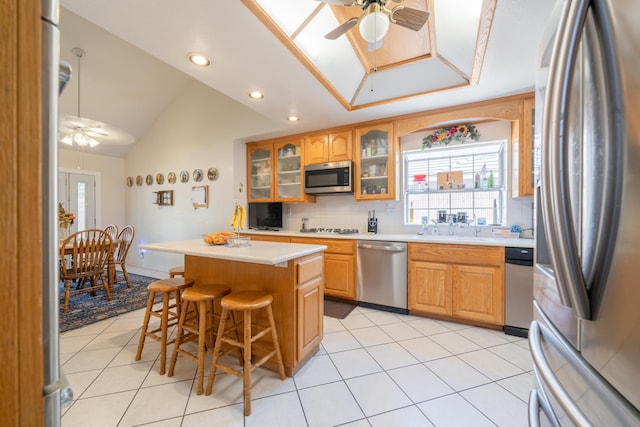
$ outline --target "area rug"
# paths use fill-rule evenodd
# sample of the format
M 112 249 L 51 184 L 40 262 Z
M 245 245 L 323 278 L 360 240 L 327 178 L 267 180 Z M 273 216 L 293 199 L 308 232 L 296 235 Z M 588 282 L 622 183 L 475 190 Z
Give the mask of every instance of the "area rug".
M 63 301 L 61 297 L 59 304 L 59 331 L 63 332 L 77 328 L 131 311 L 146 307 L 148 296 L 147 285 L 151 282 L 159 279 L 150 277 L 129 273 L 131 288 L 127 288 L 126 283 L 116 283 L 111 302 L 107 300 L 106 295 L 102 289 L 98 290 L 94 297 L 89 293 L 85 293 L 71 296 L 68 313 L 63 313 Z M 64 296 L 64 283 L 63 280 L 60 284 L 60 296 Z M 156 303 L 161 300 L 163 294 L 157 294 Z M 122 278 L 122 273 L 118 271 L 117 276 L 118 280 Z
M 347 317 L 356 306 L 355 304 L 331 299 L 325 298 L 324 303 L 324 315 L 330 317 L 338 319 L 343 319 Z

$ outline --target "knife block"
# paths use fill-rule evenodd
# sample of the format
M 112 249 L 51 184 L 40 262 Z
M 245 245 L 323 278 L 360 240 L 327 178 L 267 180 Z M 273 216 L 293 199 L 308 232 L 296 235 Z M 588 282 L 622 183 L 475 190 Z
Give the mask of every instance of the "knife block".
M 368 225 L 367 229 L 368 233 L 377 234 L 378 223 L 378 219 L 376 218 L 369 218 L 368 221 Z

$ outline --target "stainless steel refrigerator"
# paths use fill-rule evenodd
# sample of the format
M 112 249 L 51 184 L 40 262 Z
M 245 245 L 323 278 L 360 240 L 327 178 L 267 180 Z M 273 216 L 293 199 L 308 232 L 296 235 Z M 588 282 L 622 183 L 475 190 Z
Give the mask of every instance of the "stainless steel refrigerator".
M 42 178 L 43 198 L 42 202 L 43 226 L 43 342 L 44 384 L 43 395 L 45 402 L 45 426 L 50 427 L 60 427 L 61 405 L 72 399 L 72 391 L 59 365 L 58 290 L 58 266 L 57 255 L 58 251 L 57 220 L 57 170 L 58 96 L 71 76 L 68 64 L 60 63 L 59 55 L 60 33 L 58 26 L 59 20 L 59 0 L 41 0 L 42 46 L 42 97 L 43 154 L 42 167 Z
M 529 424 L 559 426 L 640 426 L 640 24 L 640 3 L 636 0 L 558 0 L 541 46 L 536 84 L 536 147 L 541 150 L 540 179 L 536 194 L 536 264 L 534 272 L 534 319 L 529 330 L 529 344 L 534 364 L 535 382 L 529 398 Z

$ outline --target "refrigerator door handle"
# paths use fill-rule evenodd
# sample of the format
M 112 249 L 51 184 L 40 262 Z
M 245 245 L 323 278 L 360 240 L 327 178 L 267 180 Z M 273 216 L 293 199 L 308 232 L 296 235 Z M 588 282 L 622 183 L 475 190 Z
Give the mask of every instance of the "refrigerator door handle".
M 554 55 L 553 86 L 550 91 L 552 108 L 547 119 L 549 125 L 547 155 L 548 166 L 542 170 L 547 173 L 547 185 L 543 186 L 543 197 L 547 203 L 545 219 L 545 224 L 552 229 L 550 250 L 550 256 L 560 293 L 569 299 L 578 316 L 584 319 L 590 319 L 590 307 L 586 284 L 583 276 L 573 227 L 570 207 L 568 203 L 570 197 L 567 177 L 565 175 L 567 160 L 568 110 L 571 86 L 571 79 L 579 52 L 579 45 L 589 5 L 587 0 L 577 0 L 570 3 L 563 33 L 558 38 L 557 51 Z
M 529 345 L 534 367 L 534 373 L 542 382 L 548 386 L 550 392 L 565 412 L 577 426 L 589 426 L 591 423 L 577 406 L 571 397 L 563 387 L 555 375 L 544 354 L 541 343 L 542 339 L 542 326 L 539 322 L 534 320 L 530 325 L 529 334 Z M 545 331 L 544 336 L 545 341 L 551 342 L 554 347 L 561 348 L 564 346 L 553 334 L 551 331 Z
M 528 407 L 528 421 L 530 427 L 541 427 L 539 413 L 540 409 L 540 405 L 538 399 L 538 395 L 536 389 L 532 389 L 529 394 Z

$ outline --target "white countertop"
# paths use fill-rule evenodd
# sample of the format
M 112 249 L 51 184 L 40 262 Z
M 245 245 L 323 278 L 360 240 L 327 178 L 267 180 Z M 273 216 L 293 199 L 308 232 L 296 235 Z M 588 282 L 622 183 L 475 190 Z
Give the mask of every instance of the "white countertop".
M 143 244 L 137 247 L 142 250 L 164 252 L 195 256 L 261 264 L 276 265 L 281 264 L 296 258 L 326 250 L 328 246 L 320 245 L 255 241 L 251 241 L 249 246 L 241 247 L 231 247 L 223 245 L 208 245 L 201 239 Z
M 303 232 L 287 230 L 275 231 L 247 230 L 242 233 L 269 236 L 283 236 L 317 238 L 347 239 L 362 240 L 394 241 L 418 243 L 438 243 L 453 244 L 476 245 L 512 247 L 535 247 L 535 239 L 515 238 L 478 237 L 459 235 L 429 235 L 407 234 L 370 234 L 366 233 L 352 234 L 342 234 L 327 232 Z

